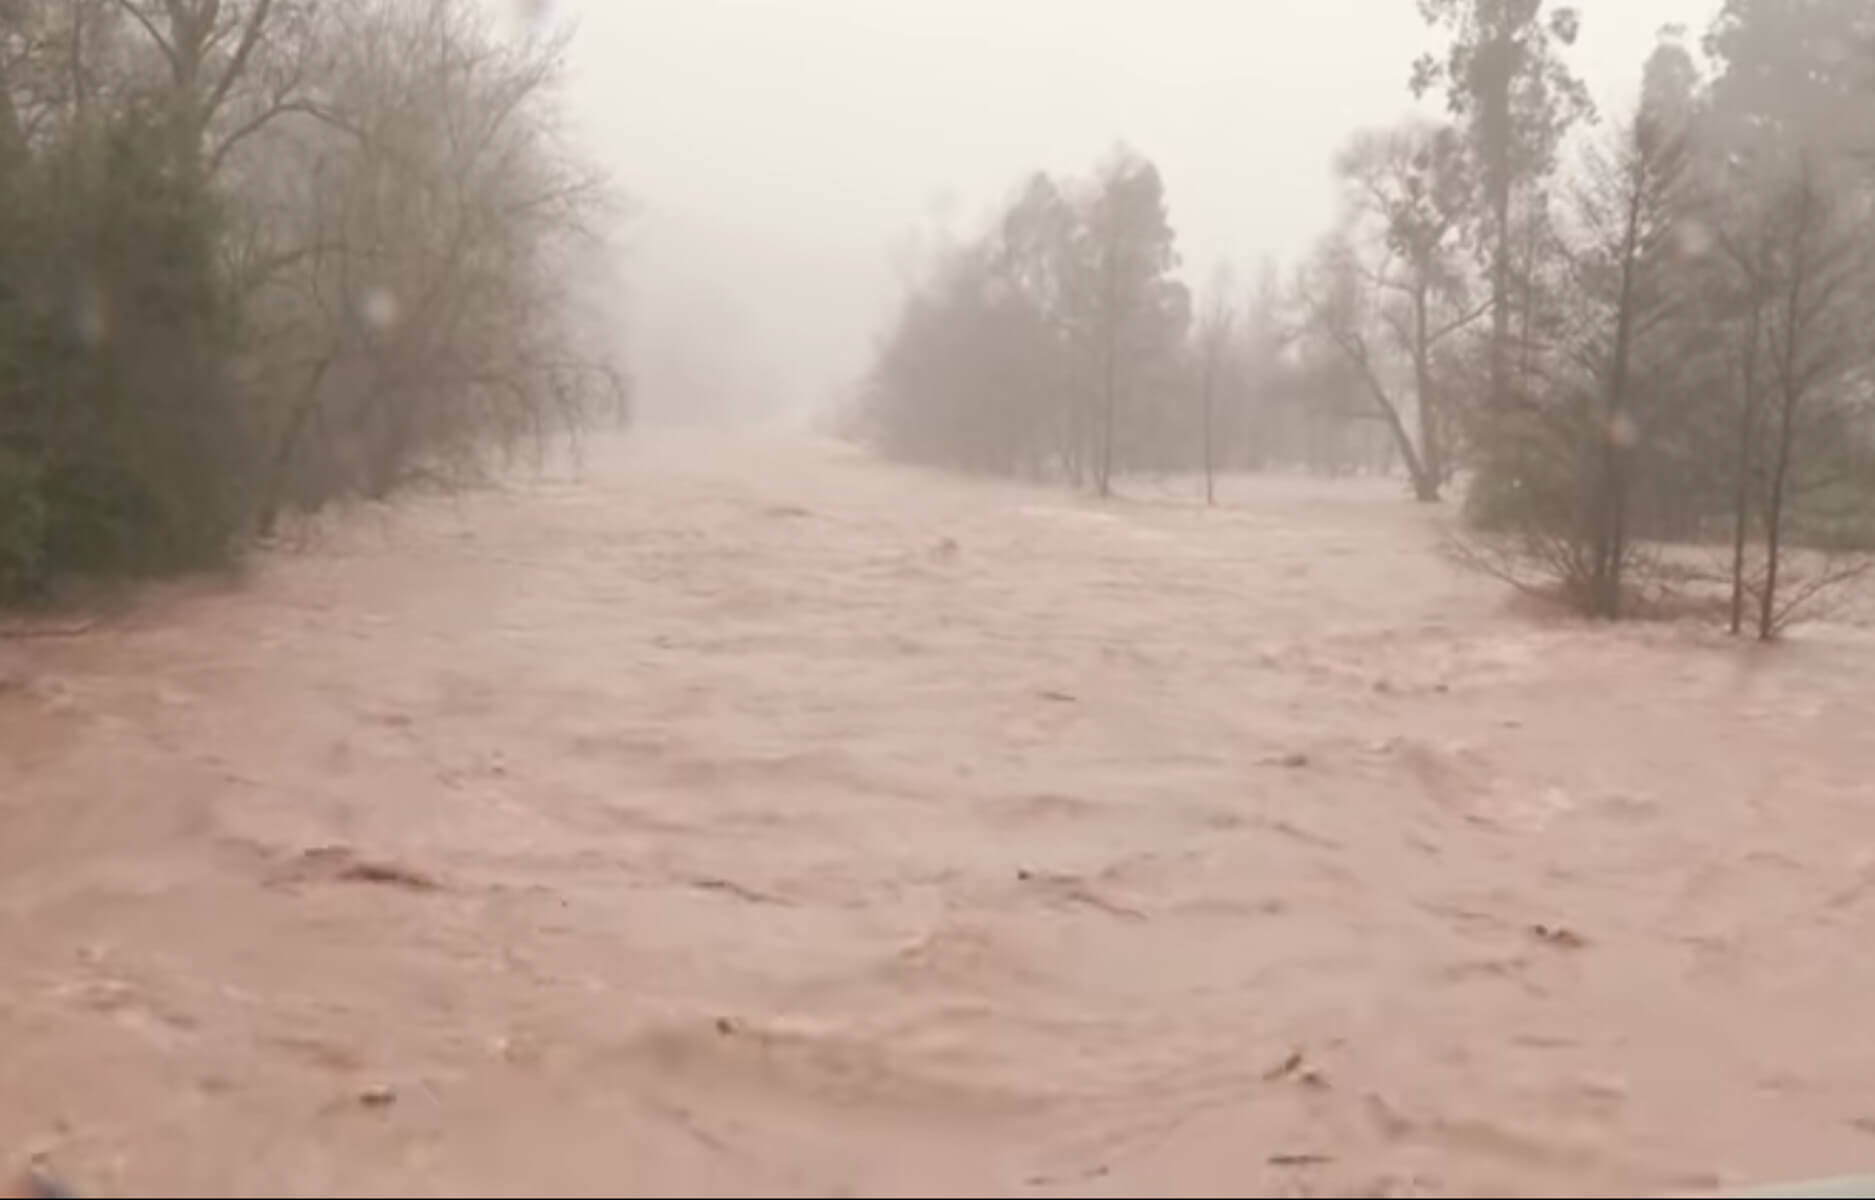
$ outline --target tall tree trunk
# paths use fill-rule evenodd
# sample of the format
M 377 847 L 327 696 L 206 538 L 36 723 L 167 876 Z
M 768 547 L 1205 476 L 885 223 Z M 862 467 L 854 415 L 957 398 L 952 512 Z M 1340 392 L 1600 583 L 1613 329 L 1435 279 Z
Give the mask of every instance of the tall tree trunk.
M 1416 497 L 1423 502 L 1437 502 L 1439 489 L 1446 480 L 1445 457 L 1437 417 L 1437 404 L 1434 393 L 1430 360 L 1431 352 L 1428 316 L 1428 300 L 1423 270 L 1418 277 L 1421 281 L 1413 295 L 1414 322 L 1413 363 L 1417 401 L 1420 448 L 1422 467 L 1431 485 L 1430 489 L 1416 489 Z
M 1534 321 L 1537 283 L 1535 277 L 1540 250 L 1541 229 L 1533 212 L 1529 220 L 1529 236 L 1523 248 L 1523 264 L 1518 281 L 1521 285 L 1518 305 L 1517 359 L 1516 371 L 1518 380 L 1528 380 L 1533 374 L 1535 349 Z
M 1615 338 L 1606 409 L 1599 435 L 1603 451 L 1603 524 L 1597 531 L 1600 594 L 1597 605 L 1599 615 L 1612 621 L 1620 617 L 1626 533 L 1628 441 L 1633 437 L 1627 409 L 1633 334 L 1636 275 L 1639 267 L 1640 237 L 1646 185 L 1645 163 L 1640 163 L 1629 181 L 1630 191 L 1622 251 L 1622 275 L 1617 305 Z
M 1780 404 L 1780 430 L 1766 507 L 1766 574 L 1760 601 L 1758 636 L 1761 641 L 1771 640 L 1776 634 L 1776 614 L 1775 599 L 1779 573 L 1781 541 L 1781 522 L 1794 429 L 1795 399 L 1787 389 Z
M 1793 235 L 1790 262 L 1791 282 L 1784 302 L 1782 346 L 1777 349 L 1776 364 L 1779 377 L 1779 430 L 1766 504 L 1766 575 L 1760 602 L 1758 635 L 1765 642 L 1775 636 L 1777 626 L 1775 599 L 1780 566 L 1781 526 L 1795 426 L 1796 411 L 1802 397 L 1798 375 L 1803 359 L 1800 346 L 1806 267 L 1805 252 L 1813 201 L 1806 176 L 1800 217 Z
M 1495 232 L 1492 273 L 1493 325 L 1489 351 L 1490 401 L 1493 414 L 1499 414 L 1510 405 L 1509 361 L 1512 317 L 1510 300 L 1511 270 L 1509 240 L 1509 190 L 1507 184 L 1493 197 Z
M 1097 458 L 1094 467 L 1098 495 L 1103 499 L 1110 496 L 1115 434 L 1118 382 L 1118 357 L 1122 318 L 1119 310 L 1120 300 L 1118 250 L 1110 243 L 1106 248 L 1102 271 L 1105 309 L 1101 330 L 1102 337 L 1100 439 Z
M 1485 146 L 1486 178 L 1493 223 L 1491 279 L 1493 323 L 1489 352 L 1490 411 L 1500 415 L 1510 402 L 1511 283 L 1512 123 L 1510 85 L 1515 73 L 1516 44 L 1510 28 L 1500 28 L 1484 52 L 1487 58 L 1480 68 L 1485 77 L 1479 98 Z
M 1755 297 L 1748 326 L 1742 366 L 1742 392 L 1735 466 L 1734 519 L 1731 576 L 1730 631 L 1735 636 L 1741 634 L 1744 614 L 1746 554 L 1751 505 L 1754 435 L 1758 419 L 1758 357 L 1761 338 L 1762 305 Z

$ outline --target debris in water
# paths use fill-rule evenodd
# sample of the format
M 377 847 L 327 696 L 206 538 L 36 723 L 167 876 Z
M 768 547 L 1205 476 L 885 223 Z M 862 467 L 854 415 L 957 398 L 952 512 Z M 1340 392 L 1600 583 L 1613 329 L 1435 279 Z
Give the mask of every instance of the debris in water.
M 788 900 L 757 890 L 732 880 L 714 877 L 699 877 L 689 881 L 689 885 L 696 890 L 714 892 L 728 895 L 752 904 L 775 905 L 788 905 Z
M 1334 1161 L 1331 1156 L 1315 1153 L 1295 1153 L 1291 1154 L 1278 1154 L 1270 1156 L 1267 1161 L 1273 1166 L 1294 1168 L 1326 1165 Z
M 1531 932 L 1539 939 L 1554 946 L 1565 949 L 1579 949 L 1587 946 L 1587 939 L 1575 931 L 1565 926 L 1537 923 L 1531 927 Z
M 1057 1174 L 1038 1174 L 1028 1177 L 1025 1181 L 1026 1186 L 1035 1187 L 1052 1187 L 1104 1178 L 1111 1174 L 1111 1167 L 1101 1164 L 1082 1171 Z
M 396 1102 L 397 1094 L 393 1087 L 387 1084 L 379 1084 L 366 1087 L 358 1093 L 358 1102 L 368 1108 L 380 1109 L 389 1107 Z
M 350 882 L 399 887 L 407 890 L 428 892 L 441 890 L 441 885 L 431 876 L 415 868 L 392 861 L 361 858 L 350 846 L 335 844 L 305 849 L 272 876 L 270 882 L 276 885 L 289 885 L 317 881 Z
M 431 891 L 438 890 L 439 885 L 429 876 L 420 871 L 400 864 L 384 862 L 359 861 L 353 863 L 340 872 L 339 878 L 346 881 L 390 885 L 418 891 Z
M 1326 1075 L 1308 1062 L 1305 1052 L 1299 1048 L 1292 1051 L 1281 1063 L 1265 1072 L 1263 1076 L 1264 1081 L 1272 1083 L 1291 1081 L 1310 1089 L 1326 1089 L 1329 1085 Z

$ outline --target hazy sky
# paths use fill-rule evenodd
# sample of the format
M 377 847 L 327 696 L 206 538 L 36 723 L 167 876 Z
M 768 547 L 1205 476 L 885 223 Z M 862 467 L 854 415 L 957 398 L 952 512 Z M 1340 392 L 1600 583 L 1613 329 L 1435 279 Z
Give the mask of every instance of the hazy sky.
M 1118 139 L 1132 144 L 1160 165 L 1191 281 L 1202 284 L 1218 260 L 1231 260 L 1246 279 L 1265 253 L 1292 260 L 1332 219 L 1329 159 L 1348 130 L 1394 119 L 1412 106 L 1405 84 L 1413 57 L 1436 44 L 1410 0 L 559 0 L 557 10 L 579 21 L 572 96 L 581 127 L 642 208 L 632 233 L 633 341 L 658 407 L 671 408 L 681 387 L 717 392 L 746 407 L 812 404 L 863 368 L 872 336 L 895 300 L 894 263 L 904 263 L 912 234 L 945 226 L 968 235 L 1032 168 L 1083 171 Z M 1719 0 L 1579 0 L 1584 33 L 1570 60 L 1607 108 L 1627 104 L 1659 26 L 1678 21 L 1703 32 Z

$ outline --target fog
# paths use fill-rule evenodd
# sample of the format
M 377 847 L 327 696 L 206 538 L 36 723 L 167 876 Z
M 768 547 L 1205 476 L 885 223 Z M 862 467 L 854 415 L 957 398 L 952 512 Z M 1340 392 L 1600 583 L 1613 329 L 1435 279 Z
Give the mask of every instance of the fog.
M 1875 0 L 1705 0 L 1274 0 L 0 0 L 0 1195 L 1875 1196 L 1875 1177 L 1738 1191 L 1868 1168 L 1875 1131 L 1875 803 L 1875 236 Z
M 971 232 L 1031 169 L 1077 169 L 1120 140 L 1151 156 L 1165 175 L 1187 277 L 1198 284 L 1223 260 L 1246 276 L 1267 256 L 1290 261 L 1332 220 L 1331 154 L 1347 132 L 1410 111 L 1406 63 L 1436 43 L 1410 0 L 1171 0 L 626 0 L 561 0 L 558 13 L 577 22 L 571 97 L 582 132 L 631 196 L 629 333 L 645 416 L 657 420 L 798 415 L 814 410 L 863 371 L 873 336 L 920 257 L 948 231 Z M 1675 21 L 1703 31 L 1717 0 L 1583 0 L 1583 36 L 1569 57 L 1605 110 L 1628 104 L 1656 30 Z

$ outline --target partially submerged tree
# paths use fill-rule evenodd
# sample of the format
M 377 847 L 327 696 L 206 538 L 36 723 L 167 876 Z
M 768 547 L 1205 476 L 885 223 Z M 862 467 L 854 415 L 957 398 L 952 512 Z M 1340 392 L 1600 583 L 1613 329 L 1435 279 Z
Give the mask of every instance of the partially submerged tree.
M 1742 203 L 1735 199 L 1723 237 L 1739 312 L 1732 322 L 1738 338 L 1734 533 L 1731 560 L 1731 621 L 1735 633 L 1749 616 L 1760 639 L 1769 639 L 1831 588 L 1866 573 L 1872 544 L 1866 507 L 1875 499 L 1875 431 L 1869 424 L 1875 366 L 1865 336 L 1866 322 L 1875 308 L 1865 219 L 1845 211 L 1846 200 L 1823 183 L 1814 164 L 1800 160 L 1794 176 Z
M 133 75 L 107 87 L 95 55 L 129 54 L 134 47 L 112 8 L 73 5 L 65 25 L 21 23 L 1 87 L 8 92 L 9 149 L 0 182 L 0 507 L 13 512 L 0 548 L 0 581 L 11 598 L 73 571 L 125 572 L 201 565 L 219 560 L 243 525 L 250 468 L 248 420 L 228 370 L 241 328 L 217 267 L 225 207 L 198 177 L 172 169 L 161 111 L 146 103 Z
M 1831 589 L 1866 572 L 1875 538 L 1863 513 L 1875 502 L 1875 431 L 1868 423 L 1875 355 L 1863 331 L 1875 316 L 1875 259 L 1866 235 L 1875 185 L 1867 168 L 1868 120 L 1875 115 L 1875 85 L 1857 65 L 1875 43 L 1875 12 L 1842 0 L 1730 0 L 1706 42 L 1721 66 L 1703 118 L 1712 149 L 1710 217 L 1724 268 L 1715 290 L 1737 335 L 1731 621 L 1736 633 L 1750 616 L 1759 638 L 1769 639 Z
M 565 281 L 589 248 L 609 202 L 605 182 L 565 150 L 550 107 L 563 51 L 557 39 L 506 41 L 467 0 L 357 0 L 332 20 L 344 50 L 333 56 L 326 99 L 269 151 L 306 153 L 316 166 L 297 179 L 282 208 L 293 222 L 271 234 L 281 253 L 259 296 L 287 358 L 278 373 L 292 399 L 276 427 L 262 525 L 269 525 L 282 502 L 315 506 L 336 493 L 381 497 L 414 480 L 459 478 L 480 471 L 482 450 L 539 438 L 617 403 L 622 384 L 614 366 L 592 356 L 577 342 Z
M 287 504 L 310 508 L 347 495 L 385 494 L 414 479 L 458 477 L 484 446 L 540 436 L 614 391 L 611 369 L 577 339 L 561 282 L 569 265 L 590 258 L 604 193 L 558 133 L 552 88 L 562 61 L 559 41 L 505 38 L 473 0 L 71 0 L 57 4 L 0 4 L 0 510 L 0 597 L 30 592 L 64 571 L 159 570 L 218 559 Z
M 1673 422 L 1686 414 L 1654 404 L 1655 397 L 1671 392 L 1690 282 L 1682 261 L 1689 156 L 1685 115 L 1671 109 L 1658 85 L 1644 88 L 1638 111 L 1599 144 L 1589 146 L 1576 173 L 1561 252 L 1559 314 L 1537 388 L 1514 410 L 1496 415 L 1486 448 L 1492 470 L 1482 477 L 1471 508 L 1487 527 L 1465 550 L 1469 557 L 1523 586 L 1556 587 L 1570 604 L 1588 615 L 1614 620 L 1625 613 L 1633 568 L 1645 558 L 1632 524 L 1637 464 L 1651 464 L 1657 448 L 1681 438 Z
M 1874 357 L 1859 331 L 1875 313 L 1875 274 L 1865 232 L 1875 192 L 1861 158 L 1843 53 L 1851 45 L 1875 45 L 1875 15 L 1857 21 L 1853 6 L 1788 0 L 1738 0 L 1723 13 L 1709 41 L 1721 71 L 1708 88 L 1675 30 L 1666 31 L 1647 67 L 1637 116 L 1571 174 L 1572 204 L 1559 212 L 1549 264 L 1533 253 L 1529 332 L 1520 336 L 1522 400 L 1487 426 L 1474 449 L 1479 470 L 1468 504 L 1492 567 L 1523 582 L 1553 579 L 1584 612 L 1611 618 L 1628 611 L 1633 567 L 1654 557 L 1660 538 L 1702 538 L 1723 524 L 1729 547 L 1730 618 L 1735 633 L 1749 621 L 1769 639 L 1809 602 L 1865 569 L 1875 529 L 1864 515 L 1875 502 L 1875 436 L 1870 410 Z

